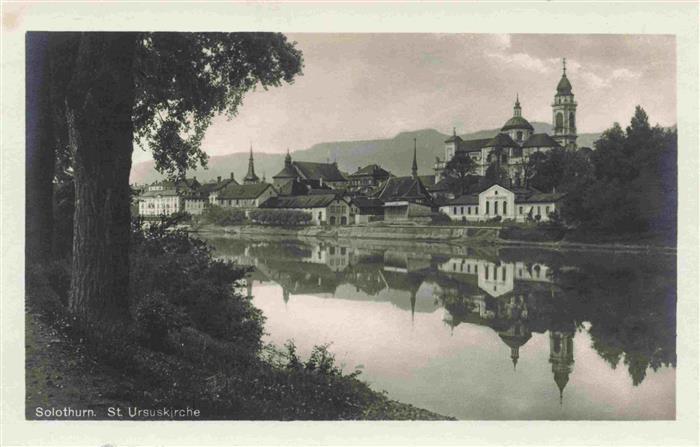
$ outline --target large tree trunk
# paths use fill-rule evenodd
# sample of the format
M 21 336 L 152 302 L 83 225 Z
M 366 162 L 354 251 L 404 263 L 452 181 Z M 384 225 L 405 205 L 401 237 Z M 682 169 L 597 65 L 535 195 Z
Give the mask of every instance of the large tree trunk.
M 53 221 L 53 201 L 54 151 L 52 134 L 51 105 L 49 90 L 50 81 L 49 66 L 49 34 L 40 32 L 29 32 L 26 36 L 26 106 L 25 110 L 26 124 L 25 204 L 26 233 L 25 240 L 26 262 L 42 262 L 50 258 Z
M 69 309 L 81 319 L 92 321 L 123 318 L 128 315 L 128 257 L 130 226 L 129 189 L 129 175 L 133 145 L 133 127 L 131 118 L 134 96 L 132 70 L 136 37 L 134 33 L 84 33 L 81 37 L 72 76 L 67 90 L 65 111 L 68 130 L 68 141 L 74 161 L 76 203 L 74 219 L 72 276 Z

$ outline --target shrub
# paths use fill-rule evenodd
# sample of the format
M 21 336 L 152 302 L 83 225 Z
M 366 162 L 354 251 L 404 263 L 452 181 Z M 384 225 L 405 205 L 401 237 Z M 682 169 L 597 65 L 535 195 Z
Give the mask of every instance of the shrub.
M 150 301 L 156 296 L 164 297 L 169 304 L 182 310 L 192 327 L 214 338 L 238 343 L 242 349 L 255 354 L 261 347 L 263 316 L 253 305 L 250 298 L 243 295 L 237 289 L 250 269 L 237 266 L 233 263 L 214 259 L 209 246 L 204 242 L 182 231 L 169 229 L 166 225 L 154 224 L 147 229 L 135 232 L 132 241 L 130 295 L 133 312 L 138 315 L 139 310 L 153 309 L 156 304 Z M 172 316 L 176 315 L 173 308 L 167 307 Z
M 246 219 L 246 215 L 243 210 L 227 208 L 215 205 L 209 205 L 204 210 L 201 217 L 202 221 L 215 225 L 221 226 L 236 225 L 243 223 Z
M 312 219 L 311 213 L 295 210 L 258 209 L 254 210 L 251 210 L 249 214 L 251 221 L 265 225 L 288 226 L 293 226 L 308 225 Z
M 181 308 L 174 305 L 165 298 L 162 293 L 157 292 L 147 295 L 137 304 L 135 315 L 136 327 L 143 335 L 149 346 L 157 350 L 163 350 L 166 344 L 168 334 L 173 331 L 179 329 L 184 326 L 187 321 L 186 315 Z
M 443 212 L 440 211 L 440 212 L 432 214 L 431 217 L 431 222 L 432 224 L 443 225 L 452 223 L 452 221 L 448 215 Z

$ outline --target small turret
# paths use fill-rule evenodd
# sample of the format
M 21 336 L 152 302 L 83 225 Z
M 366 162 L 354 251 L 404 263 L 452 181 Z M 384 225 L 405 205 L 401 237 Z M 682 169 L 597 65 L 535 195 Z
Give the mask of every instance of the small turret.
M 417 141 L 415 137 L 414 139 L 414 150 L 412 166 L 412 176 L 413 178 L 417 178 L 418 174 L 417 159 Z

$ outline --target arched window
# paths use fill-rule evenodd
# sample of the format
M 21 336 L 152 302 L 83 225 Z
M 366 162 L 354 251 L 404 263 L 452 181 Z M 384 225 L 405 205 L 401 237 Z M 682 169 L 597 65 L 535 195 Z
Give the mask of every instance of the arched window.
M 490 212 L 490 202 L 487 201 L 486 204 L 485 214 L 488 215 Z
M 562 113 L 558 113 L 556 114 L 556 118 L 555 129 L 558 130 L 562 130 L 563 128 L 563 115 Z
M 517 135 L 517 141 L 522 141 L 523 137 L 523 133 L 522 131 L 518 131 L 516 135 Z
M 507 202 L 505 201 L 503 201 L 503 214 L 506 215 L 507 213 Z
M 569 116 L 569 127 L 573 129 L 574 127 L 575 129 L 575 115 L 572 111 Z

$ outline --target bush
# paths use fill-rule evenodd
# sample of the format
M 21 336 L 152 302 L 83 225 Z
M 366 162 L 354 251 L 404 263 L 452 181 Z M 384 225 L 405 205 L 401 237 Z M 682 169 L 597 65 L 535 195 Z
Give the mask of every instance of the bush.
M 170 230 L 167 226 L 154 224 L 144 231 L 135 231 L 132 241 L 130 294 L 133 312 L 138 315 L 138 310 L 152 309 L 155 304 L 150 301 L 156 296 L 164 297 L 169 304 L 163 306 L 173 306 L 182 310 L 192 327 L 214 338 L 237 343 L 244 352 L 256 353 L 261 347 L 263 317 L 261 312 L 253 306 L 250 298 L 243 295 L 236 289 L 243 285 L 244 276 L 251 270 L 226 261 L 217 260 L 212 257 L 211 248 L 204 242 L 178 230 Z M 180 317 L 174 309 L 167 307 L 172 317 Z M 162 323 L 169 327 L 178 325 L 177 321 Z
M 244 211 L 237 209 L 226 208 L 215 205 L 209 205 L 204 210 L 201 216 L 201 220 L 207 223 L 220 226 L 238 225 L 246 221 L 246 215 Z
M 157 292 L 146 296 L 142 301 L 137 304 L 135 315 L 136 326 L 143 335 L 148 345 L 154 349 L 159 350 L 163 350 L 166 345 L 167 338 L 170 332 L 182 328 L 187 321 L 186 313 L 180 308 L 169 302 L 162 294 Z
M 452 221 L 448 215 L 441 211 L 440 212 L 432 214 L 431 217 L 431 223 L 433 224 L 440 225 L 444 225 L 452 223 Z
M 310 224 L 312 218 L 311 214 L 306 212 L 295 210 L 255 209 L 249 212 L 250 220 L 254 222 L 267 225 L 286 226 L 297 226 Z

